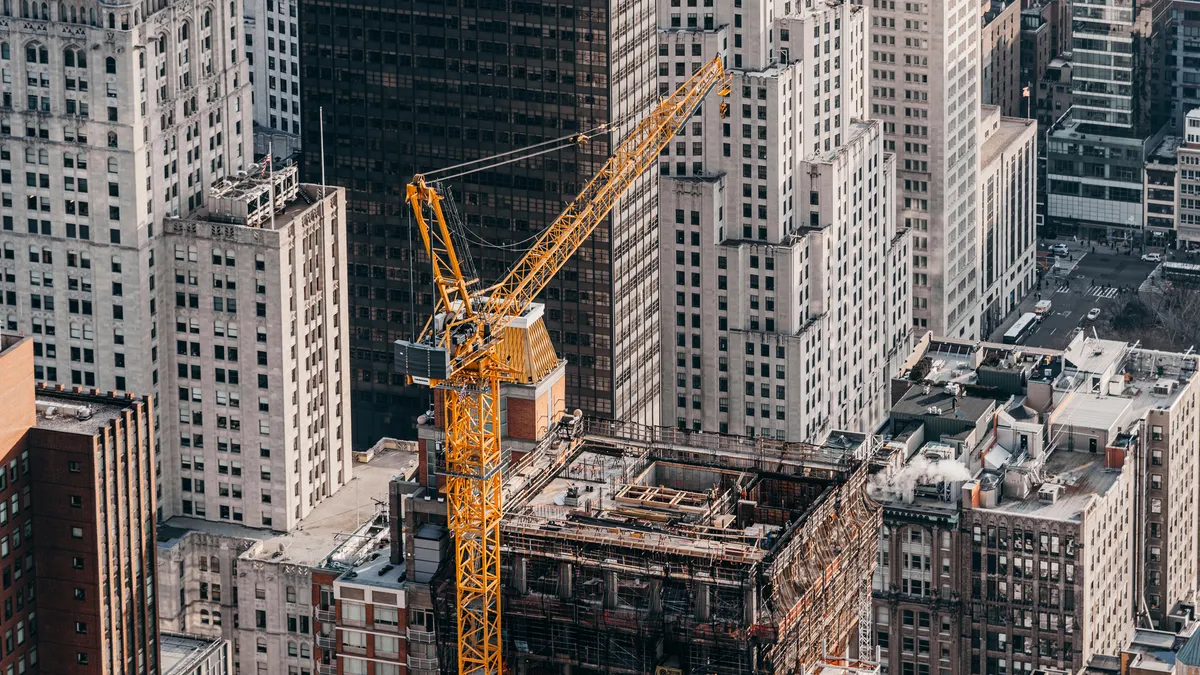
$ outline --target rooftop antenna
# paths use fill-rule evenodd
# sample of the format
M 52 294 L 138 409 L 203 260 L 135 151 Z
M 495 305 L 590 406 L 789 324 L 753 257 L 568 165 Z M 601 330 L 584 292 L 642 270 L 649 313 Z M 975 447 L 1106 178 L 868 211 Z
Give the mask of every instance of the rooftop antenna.
M 323 125 L 323 105 L 319 109 L 319 126 L 320 148 L 321 174 L 321 198 L 324 200 L 326 193 L 325 155 Z

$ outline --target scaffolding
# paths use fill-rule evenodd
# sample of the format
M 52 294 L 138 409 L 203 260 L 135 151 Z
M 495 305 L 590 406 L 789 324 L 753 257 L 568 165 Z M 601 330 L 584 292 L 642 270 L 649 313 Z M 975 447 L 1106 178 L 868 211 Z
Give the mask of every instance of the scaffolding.
M 872 436 L 840 437 L 837 447 L 767 442 L 588 419 L 576 425 L 572 438 L 545 444 L 513 465 L 501 529 L 502 623 L 508 672 L 527 675 L 558 672 L 651 675 L 661 671 L 703 675 L 805 674 L 831 654 L 846 655 L 857 645 L 861 659 L 861 609 L 874 569 L 881 510 L 866 497 L 867 462 L 877 446 Z M 442 626 L 453 627 L 454 577 L 445 573 L 434 579 L 433 600 Z M 439 633 L 444 664 L 453 663 L 453 631 Z

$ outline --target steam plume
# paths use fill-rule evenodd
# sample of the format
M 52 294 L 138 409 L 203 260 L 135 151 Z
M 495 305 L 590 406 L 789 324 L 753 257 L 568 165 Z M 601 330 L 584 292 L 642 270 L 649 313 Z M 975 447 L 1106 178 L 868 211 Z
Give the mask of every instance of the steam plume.
M 900 470 L 892 474 L 878 473 L 873 476 L 868 486 L 868 494 L 877 501 L 894 501 L 898 499 L 906 504 L 913 502 L 915 489 L 918 485 L 935 485 L 942 482 L 959 482 L 971 479 L 971 473 L 964 464 L 957 460 L 931 461 L 921 454 L 917 454 Z

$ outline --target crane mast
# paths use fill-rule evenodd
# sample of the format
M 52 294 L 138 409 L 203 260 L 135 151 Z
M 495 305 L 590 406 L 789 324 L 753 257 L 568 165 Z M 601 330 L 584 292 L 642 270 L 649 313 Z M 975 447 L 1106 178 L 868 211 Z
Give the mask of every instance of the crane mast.
M 521 316 L 633 183 L 650 166 L 715 85 L 721 96 L 728 96 L 728 76 L 719 57 L 705 64 L 633 129 L 590 182 L 544 232 L 501 281 L 485 289 L 465 274 L 460 254 L 455 248 L 452 224 L 446 221 L 437 187 L 418 174 L 406 190 L 431 265 L 436 294 L 434 313 L 416 342 L 396 342 L 396 366 L 412 380 L 443 392 L 445 469 L 449 527 L 455 542 L 455 555 L 458 670 L 461 675 L 500 675 L 503 669 L 500 618 L 500 523 L 502 510 L 499 387 L 514 376 L 499 356 L 499 343 L 511 318 Z M 721 114 L 727 114 L 727 103 L 721 103 Z

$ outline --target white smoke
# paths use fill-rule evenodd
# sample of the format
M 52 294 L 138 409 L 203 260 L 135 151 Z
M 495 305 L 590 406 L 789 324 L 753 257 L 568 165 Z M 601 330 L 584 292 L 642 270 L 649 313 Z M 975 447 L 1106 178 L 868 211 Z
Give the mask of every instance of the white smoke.
M 907 504 L 913 502 L 916 486 L 921 485 L 936 485 L 944 482 L 948 483 L 967 481 L 972 477 L 968 468 L 958 460 L 949 460 L 931 461 L 921 454 L 917 454 L 899 471 L 892 473 L 881 472 L 874 475 L 868 485 L 868 495 L 877 501 L 894 501 L 899 500 Z

